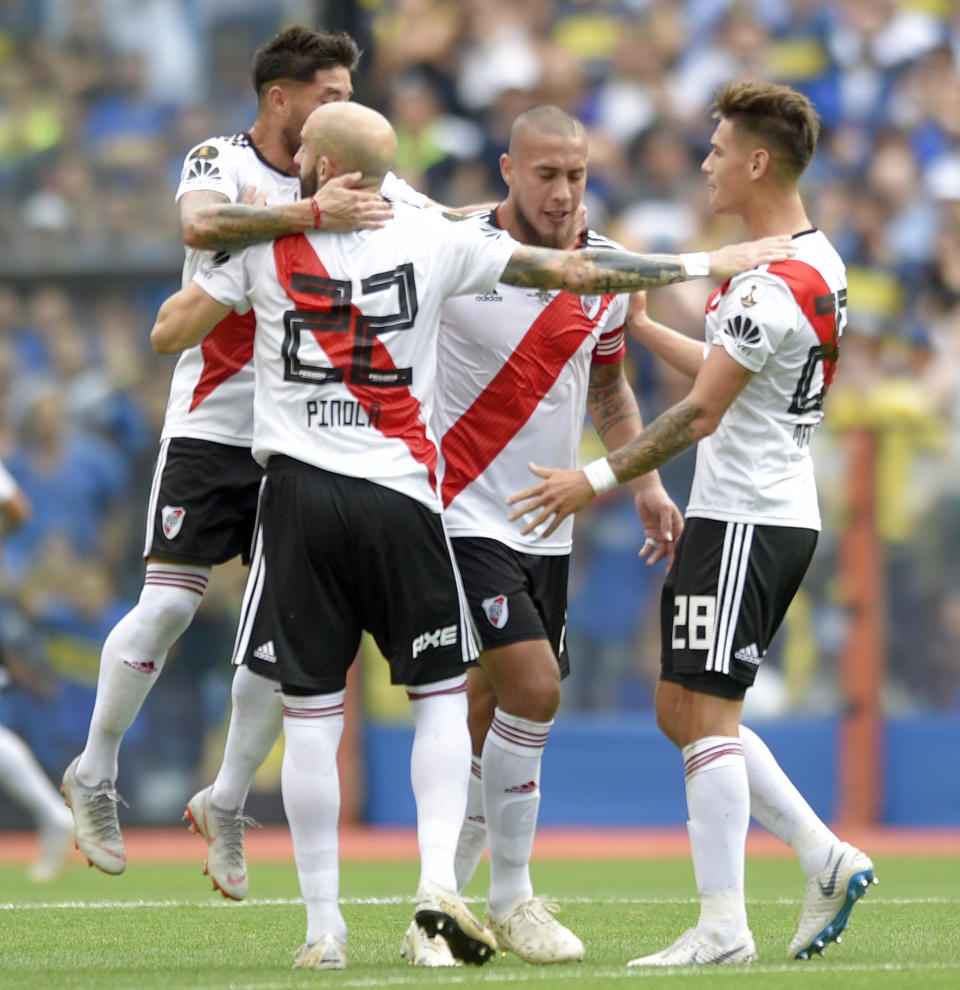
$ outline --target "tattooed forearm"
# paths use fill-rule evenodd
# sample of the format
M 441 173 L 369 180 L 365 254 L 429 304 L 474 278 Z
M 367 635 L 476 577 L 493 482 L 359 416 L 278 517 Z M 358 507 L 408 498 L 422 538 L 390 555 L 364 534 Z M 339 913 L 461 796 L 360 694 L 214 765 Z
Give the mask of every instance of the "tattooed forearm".
M 610 453 L 607 458 L 620 483 L 628 481 L 654 469 L 697 442 L 705 433 L 700 422 L 706 417 L 706 410 L 687 401 L 682 401 L 664 412 L 645 428 L 640 435 L 624 447 Z
M 260 206 L 230 203 L 196 209 L 182 224 L 184 241 L 194 247 L 219 251 L 231 251 L 313 227 L 312 213 L 308 219 L 305 211 L 296 209 L 297 203 L 284 206 Z
M 678 255 L 643 255 L 613 250 L 582 250 L 571 252 L 557 252 L 542 248 L 523 246 L 515 251 L 501 278 L 506 283 L 520 286 L 553 289 L 562 289 L 581 294 L 625 292 L 658 287 L 685 280 L 687 276 Z
M 621 445 L 639 433 L 642 425 L 638 404 L 632 390 L 623 374 L 622 364 L 617 363 L 610 365 L 594 365 L 591 371 L 587 394 L 587 411 L 598 435 L 608 449 Z

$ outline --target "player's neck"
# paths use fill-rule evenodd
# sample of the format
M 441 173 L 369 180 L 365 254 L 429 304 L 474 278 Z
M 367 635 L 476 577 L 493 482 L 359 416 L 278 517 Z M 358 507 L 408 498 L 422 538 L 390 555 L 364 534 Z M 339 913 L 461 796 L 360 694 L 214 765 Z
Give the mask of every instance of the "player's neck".
M 259 155 L 276 169 L 281 172 L 294 176 L 298 174 L 292 157 L 285 148 L 283 138 L 279 131 L 275 131 L 267 126 L 258 118 L 248 132 L 250 138 Z
M 744 208 L 742 215 L 751 238 L 759 238 L 783 235 L 791 235 L 811 229 L 812 225 L 806 213 L 799 195 L 791 194 L 780 197 L 766 197 L 758 198 Z

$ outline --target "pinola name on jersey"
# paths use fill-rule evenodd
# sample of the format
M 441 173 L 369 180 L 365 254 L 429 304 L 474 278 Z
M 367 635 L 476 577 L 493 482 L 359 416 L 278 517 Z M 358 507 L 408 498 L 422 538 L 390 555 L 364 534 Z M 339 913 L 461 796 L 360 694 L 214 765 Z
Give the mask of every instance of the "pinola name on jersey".
M 321 399 L 306 401 L 306 428 L 368 427 L 380 428 L 381 407 L 379 403 L 372 404 L 369 409 L 364 408 L 358 401 L 338 399 Z

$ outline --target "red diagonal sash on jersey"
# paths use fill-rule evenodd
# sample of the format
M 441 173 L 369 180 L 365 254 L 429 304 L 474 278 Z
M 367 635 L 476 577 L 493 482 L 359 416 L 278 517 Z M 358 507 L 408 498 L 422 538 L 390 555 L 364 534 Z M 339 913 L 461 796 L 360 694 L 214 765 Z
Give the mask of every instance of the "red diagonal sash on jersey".
M 356 318 L 363 314 L 356 306 L 351 305 L 350 331 L 345 333 L 314 332 L 314 337 L 334 367 L 345 369 L 343 383 L 383 434 L 402 441 L 415 459 L 427 468 L 431 489 L 436 489 L 437 449 L 427 435 L 419 401 L 406 386 L 397 385 L 386 388 L 357 384 L 350 381 L 349 370 L 352 364 L 356 334 Z M 282 286 L 297 308 L 319 312 L 330 311 L 333 302 L 332 298 L 300 292 L 291 288 L 291 278 L 295 272 L 327 278 L 331 276 L 303 234 L 284 237 L 274 242 L 274 253 L 278 277 Z M 386 347 L 376 338 L 371 349 L 370 368 L 375 371 L 395 370 L 395 365 Z M 379 416 L 370 416 L 373 406 L 379 407 Z
M 818 270 L 808 263 L 795 259 L 768 265 L 768 271 L 785 282 L 822 344 L 836 343 L 837 328 L 836 311 L 837 301 L 831 289 Z M 836 355 L 823 358 L 824 385 L 830 386 L 835 373 Z
M 255 315 L 252 309 L 242 316 L 232 311 L 212 329 L 202 342 L 203 369 L 193 391 L 190 407 L 191 412 L 220 385 L 243 368 L 253 357 L 255 327 Z
M 446 462 L 442 493 L 444 509 L 485 470 L 528 420 L 610 303 L 614 297 L 604 296 L 604 305 L 593 320 L 587 319 L 582 310 L 579 297 L 561 292 L 546 307 L 530 327 L 507 361 L 483 391 L 441 438 L 441 447 Z

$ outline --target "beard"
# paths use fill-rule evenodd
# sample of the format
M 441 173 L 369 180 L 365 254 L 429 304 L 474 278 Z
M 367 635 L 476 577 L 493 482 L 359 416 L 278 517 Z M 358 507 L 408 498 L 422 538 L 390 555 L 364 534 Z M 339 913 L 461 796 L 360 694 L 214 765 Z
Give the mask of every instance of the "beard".
M 289 126 L 283 128 L 281 135 L 282 142 L 285 150 L 292 159 L 295 156 L 300 146 L 300 127 L 295 129 Z
M 301 199 L 306 199 L 315 195 L 318 190 L 318 180 L 315 170 L 307 174 L 301 174 L 300 179 L 300 195 Z
M 539 231 L 529 219 L 518 204 L 516 208 L 517 223 L 522 233 L 522 241 L 528 245 L 553 249 L 566 250 L 571 239 L 572 219 L 576 215 L 571 213 L 571 219 L 561 228 L 557 228 L 550 234 L 545 234 Z

